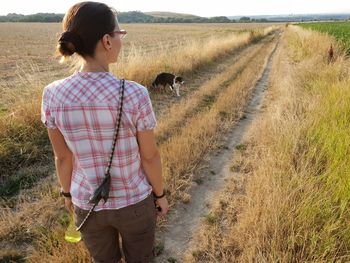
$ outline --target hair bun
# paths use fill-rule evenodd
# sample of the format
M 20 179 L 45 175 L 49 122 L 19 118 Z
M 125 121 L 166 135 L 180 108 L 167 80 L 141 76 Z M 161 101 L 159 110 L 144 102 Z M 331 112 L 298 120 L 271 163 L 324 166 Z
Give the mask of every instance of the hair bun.
M 66 31 L 62 33 L 61 36 L 58 41 L 59 45 L 58 46 L 58 51 L 64 56 L 69 56 L 73 55 L 77 51 L 82 49 L 82 41 L 80 37 L 77 33 L 69 31 Z

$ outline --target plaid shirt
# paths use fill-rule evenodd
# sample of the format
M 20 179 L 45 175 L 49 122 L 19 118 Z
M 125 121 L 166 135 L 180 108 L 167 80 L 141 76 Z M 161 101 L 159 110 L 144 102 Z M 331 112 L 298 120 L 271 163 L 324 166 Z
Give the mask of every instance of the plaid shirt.
M 74 155 L 74 161 L 70 191 L 72 196 L 72 203 L 83 209 L 90 209 L 89 199 L 104 177 L 104 172 L 108 162 L 108 158 L 111 150 L 117 115 L 119 110 L 121 81 L 108 72 L 77 72 L 69 77 L 52 83 L 45 87 L 42 100 L 41 119 L 47 128 L 53 129 L 58 128 L 64 137 L 67 145 Z M 102 200 L 94 210 L 109 209 L 118 209 L 142 201 L 151 193 L 152 189 L 145 175 L 141 162 L 138 143 L 136 136 L 137 131 L 155 129 L 156 121 L 147 89 L 140 84 L 130 81 L 125 81 L 125 87 L 122 119 L 111 168 L 111 179 L 110 197 L 104 205 Z

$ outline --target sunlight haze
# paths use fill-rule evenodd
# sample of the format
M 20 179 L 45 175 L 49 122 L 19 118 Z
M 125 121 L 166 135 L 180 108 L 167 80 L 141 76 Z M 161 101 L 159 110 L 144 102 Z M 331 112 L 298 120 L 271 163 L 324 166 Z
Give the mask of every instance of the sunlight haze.
M 169 1 L 154 0 L 150 1 L 132 0 L 116 1 L 108 0 L 106 1 L 101 1 L 113 7 L 119 11 L 133 11 L 137 10 L 142 12 L 157 11 L 164 11 L 190 14 L 207 17 L 216 16 L 262 15 L 278 15 L 282 14 L 286 15 L 297 14 L 324 13 L 333 13 L 350 12 L 350 1 L 342 0 L 311 0 L 307 1 L 303 0 L 289 1 L 266 0 L 264 1 L 253 0 L 239 1 L 226 0 L 208 1 L 203 2 L 183 0 Z M 22 1 L 15 0 L 11 1 L 3 1 L 1 5 L 0 15 L 6 15 L 9 13 L 18 13 L 27 15 L 37 13 L 65 13 L 68 8 L 79 1 L 68 0 L 63 2 L 59 1 L 48 1 L 44 0 Z

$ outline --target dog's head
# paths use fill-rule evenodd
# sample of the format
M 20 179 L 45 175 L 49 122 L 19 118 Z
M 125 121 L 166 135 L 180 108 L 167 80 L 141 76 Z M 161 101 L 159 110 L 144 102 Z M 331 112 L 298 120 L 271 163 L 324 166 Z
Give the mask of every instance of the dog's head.
M 183 84 L 185 83 L 182 77 L 178 76 L 175 78 L 175 83 L 178 84 L 182 85 Z

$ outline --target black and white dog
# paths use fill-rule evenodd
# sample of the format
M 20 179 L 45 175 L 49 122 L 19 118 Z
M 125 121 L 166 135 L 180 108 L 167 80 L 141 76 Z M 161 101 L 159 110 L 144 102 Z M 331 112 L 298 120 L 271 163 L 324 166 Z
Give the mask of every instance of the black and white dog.
M 180 86 L 184 84 L 184 82 L 183 78 L 170 73 L 163 72 L 159 74 L 158 74 L 155 80 L 153 81 L 152 86 L 156 89 L 160 89 L 160 85 L 161 86 L 165 89 L 166 85 L 168 84 L 171 90 L 173 91 L 175 87 L 176 96 L 180 96 L 179 92 Z

